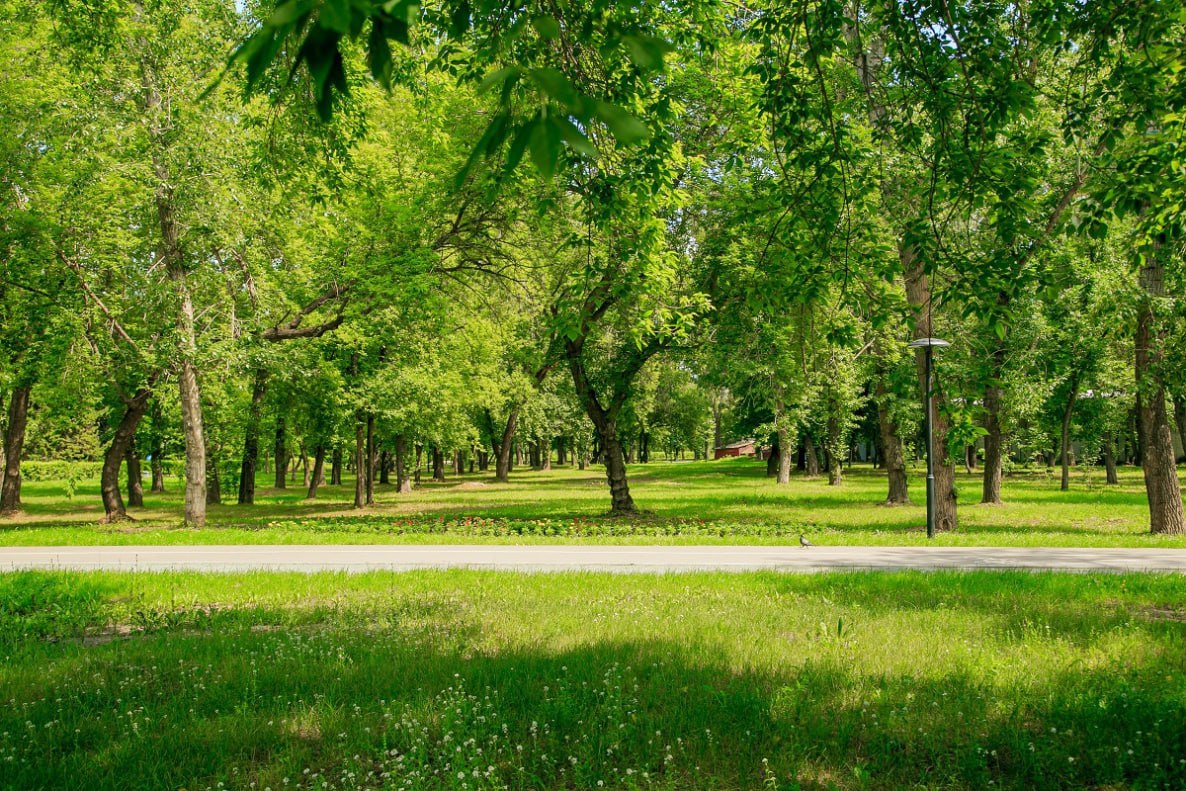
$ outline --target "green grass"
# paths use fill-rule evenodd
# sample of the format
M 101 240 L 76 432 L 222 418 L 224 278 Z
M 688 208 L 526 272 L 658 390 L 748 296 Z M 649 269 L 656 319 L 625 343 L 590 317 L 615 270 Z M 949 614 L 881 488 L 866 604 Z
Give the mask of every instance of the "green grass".
M 841 487 L 797 476 L 782 488 L 764 476 L 764 464 L 744 459 L 716 462 L 655 463 L 630 467 L 631 489 L 645 516 L 632 520 L 605 520 L 609 496 L 602 470 L 559 469 L 548 472 L 514 471 L 510 484 L 496 484 L 488 474 L 465 475 L 440 485 L 427 482 L 412 495 L 398 495 L 389 487 L 379 487 L 378 505 L 360 512 L 351 510 L 352 487 L 324 487 L 317 501 L 306 501 L 300 484 L 285 490 L 261 487 L 255 507 L 213 506 L 205 531 L 180 529 L 181 495 L 179 482 L 171 479 L 166 495 L 147 495 L 147 507 L 133 512 L 136 522 L 102 526 L 97 481 L 83 481 L 71 498 L 61 482 L 26 482 L 23 494 L 26 514 L 0 523 L 0 543 L 31 545 L 97 544 L 509 542 L 632 543 L 786 543 L 806 531 L 820 544 L 924 544 L 921 472 L 914 473 L 911 483 L 915 506 L 884 507 L 885 481 L 881 474 L 864 466 L 850 471 Z M 1124 469 L 1119 486 L 1105 486 L 1101 469 L 1083 468 L 1074 471 L 1070 492 L 1059 492 L 1057 477 L 1045 471 L 1020 473 L 1005 479 L 1003 507 L 979 505 L 979 476 L 959 475 L 961 530 L 934 540 L 939 545 L 1133 546 L 1186 547 L 1186 537 L 1149 536 L 1147 507 L 1140 470 Z
M 1186 598 L 1180 577 L 1009 573 L 616 576 L 579 574 L 529 575 L 456 571 L 356 575 L 19 573 L 0 577 L 0 787 L 53 789 L 270 788 L 548 789 L 554 788 L 773 789 L 1183 788 L 1186 784 Z

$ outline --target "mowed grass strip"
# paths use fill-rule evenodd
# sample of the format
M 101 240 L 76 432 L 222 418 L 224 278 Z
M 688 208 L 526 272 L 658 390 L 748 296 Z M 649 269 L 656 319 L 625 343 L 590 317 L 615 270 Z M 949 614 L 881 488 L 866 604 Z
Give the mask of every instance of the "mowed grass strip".
M 213 505 L 206 530 L 181 529 L 181 483 L 170 478 L 166 494 L 146 494 L 146 508 L 131 510 L 136 521 L 103 526 L 97 481 L 82 481 L 70 497 L 65 482 L 26 482 L 23 492 L 25 514 L 0 521 L 0 545 L 291 543 L 578 543 L 781 544 L 796 541 L 801 531 L 820 544 L 905 545 L 926 543 L 922 469 L 911 477 L 913 505 L 885 507 L 885 475 L 864 465 L 849 470 L 841 487 L 828 486 L 826 479 L 796 476 L 784 487 L 766 477 L 764 463 L 747 458 L 714 462 L 656 463 L 630 466 L 632 491 L 644 514 L 634 519 L 607 519 L 608 495 L 603 470 L 559 468 L 544 473 L 516 469 L 509 484 L 498 484 L 487 474 L 452 475 L 444 485 L 427 481 L 411 495 L 399 495 L 389 486 L 378 486 L 376 507 L 352 510 L 353 486 L 322 487 L 318 499 L 308 502 L 298 479 L 287 490 L 260 486 L 256 506 Z M 1003 506 L 979 505 L 980 478 L 973 474 L 959 474 L 960 530 L 932 541 L 940 545 L 1186 547 L 1186 536 L 1150 536 L 1148 508 L 1140 469 L 1123 468 L 1120 485 L 1106 486 L 1101 468 L 1076 468 L 1070 492 L 1059 491 L 1057 477 L 1046 470 L 1019 472 L 1005 479 Z
M 367 575 L 20 573 L 0 577 L 0 787 L 53 789 L 264 788 L 541 789 L 1186 788 L 1186 598 L 1181 577 L 1028 573 L 778 574 L 630 576 L 582 574 L 533 575 L 457 571 Z

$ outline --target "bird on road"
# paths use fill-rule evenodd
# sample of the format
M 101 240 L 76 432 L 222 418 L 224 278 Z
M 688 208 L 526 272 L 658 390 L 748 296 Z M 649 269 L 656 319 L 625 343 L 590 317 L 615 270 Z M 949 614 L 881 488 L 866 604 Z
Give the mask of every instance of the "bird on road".
M 805 548 L 815 546 L 813 543 L 808 540 L 805 536 L 801 534 L 799 539 L 800 547 Z

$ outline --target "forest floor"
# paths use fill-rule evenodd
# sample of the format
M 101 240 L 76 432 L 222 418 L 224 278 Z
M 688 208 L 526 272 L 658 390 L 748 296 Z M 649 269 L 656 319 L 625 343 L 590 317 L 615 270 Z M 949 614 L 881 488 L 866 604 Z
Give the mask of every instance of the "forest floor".
M 749 458 L 710 462 L 655 462 L 630 466 L 631 492 L 643 513 L 635 519 L 607 518 L 608 492 L 602 469 L 557 468 L 546 472 L 516 469 L 507 485 L 495 483 L 491 474 L 450 475 L 444 484 L 426 480 L 411 495 L 399 495 L 389 485 L 378 485 L 376 506 L 352 510 L 353 485 L 322 487 L 316 500 L 306 500 L 298 478 L 285 490 L 260 485 L 255 506 L 217 505 L 210 508 L 207 528 L 196 530 L 181 528 L 181 484 L 170 477 L 164 494 L 146 493 L 146 507 L 130 511 L 135 521 L 104 525 L 96 480 L 80 481 L 70 493 L 65 481 L 26 481 L 23 487 L 24 514 L 0 522 L 0 545 L 170 544 L 429 543 L 785 544 L 806 532 L 816 544 L 909 545 L 925 543 L 924 479 L 919 469 L 911 477 L 912 506 L 883 506 L 886 484 L 883 474 L 863 465 L 847 471 L 841 487 L 798 475 L 782 487 L 764 475 L 764 465 Z M 1075 468 L 1069 491 L 1061 492 L 1057 475 L 1047 470 L 1018 472 L 1005 478 L 1002 506 L 979 505 L 980 476 L 961 472 L 956 483 L 961 497 L 959 531 L 933 539 L 932 544 L 978 546 L 1186 547 L 1186 537 L 1151 536 L 1141 470 L 1123 467 L 1119 486 L 1105 485 L 1102 468 Z
M 551 789 L 1184 788 L 1186 779 L 1186 593 L 1178 576 L 993 572 L 622 575 L 419 571 L 400 574 L 9 573 L 0 576 L 0 786 L 10 788 L 358 789 Z

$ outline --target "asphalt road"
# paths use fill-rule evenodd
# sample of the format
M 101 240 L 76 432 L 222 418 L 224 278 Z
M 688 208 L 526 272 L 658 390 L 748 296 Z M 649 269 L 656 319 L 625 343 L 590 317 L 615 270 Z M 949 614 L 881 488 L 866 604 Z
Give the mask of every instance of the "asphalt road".
M 1009 569 L 1117 572 L 1140 571 L 1186 572 L 1186 549 L 927 547 L 823 547 L 697 546 L 449 545 L 239 545 L 231 546 L 164 546 L 0 547 L 0 572 L 26 569 L 244 571 L 254 570 L 362 572 L 366 571 L 462 568 L 519 571 L 603 571 L 616 572 L 755 571 L 806 572 L 860 569 L 886 570 Z

